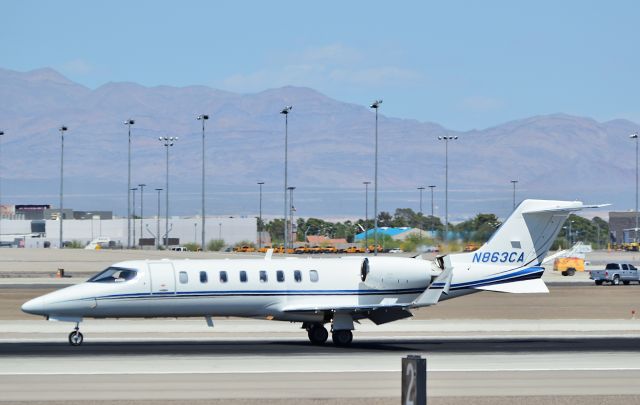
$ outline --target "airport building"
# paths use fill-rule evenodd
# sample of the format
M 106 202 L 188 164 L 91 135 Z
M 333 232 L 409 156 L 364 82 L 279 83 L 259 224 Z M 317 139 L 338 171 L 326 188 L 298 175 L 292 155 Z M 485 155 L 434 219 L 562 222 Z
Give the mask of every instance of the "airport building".
M 624 212 L 609 212 L 609 226 L 610 238 L 612 243 L 630 243 L 639 240 L 640 233 L 635 229 L 636 225 L 636 213 L 633 211 L 628 211 Z
M 403 241 L 411 235 L 419 235 L 421 234 L 426 237 L 433 237 L 436 235 L 430 231 L 422 231 L 418 228 L 404 227 L 378 227 L 378 236 L 386 235 L 392 238 L 390 239 Z M 370 228 L 367 232 L 363 232 L 355 235 L 354 241 L 358 242 L 363 241 L 366 239 L 373 240 L 374 236 L 374 230 Z
M 59 210 L 51 209 L 48 205 L 19 210 L 17 205 L 4 210 L 0 225 L 0 242 L 5 246 L 36 248 L 59 247 Z M 114 217 L 110 211 L 76 211 L 64 209 L 63 236 L 65 243 L 76 242 L 83 246 L 98 238 L 109 240 L 111 245 L 127 247 L 127 219 Z M 256 242 L 257 238 L 257 219 L 253 217 L 213 217 L 206 217 L 206 240 L 223 239 L 229 246 L 242 241 Z M 150 217 L 142 219 L 138 218 L 131 220 L 131 245 L 154 248 L 159 229 L 160 238 L 164 238 L 166 226 L 164 217 Z M 178 245 L 201 242 L 201 216 L 193 217 L 169 217 L 169 245 Z

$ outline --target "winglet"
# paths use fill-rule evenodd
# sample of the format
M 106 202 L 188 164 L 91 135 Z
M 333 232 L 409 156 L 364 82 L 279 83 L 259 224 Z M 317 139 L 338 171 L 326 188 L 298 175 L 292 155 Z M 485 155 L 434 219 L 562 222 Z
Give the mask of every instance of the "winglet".
M 267 260 L 271 260 L 274 250 L 273 248 L 269 249 L 268 249 L 265 255 L 264 259 Z
M 434 305 L 439 301 L 442 294 L 448 295 L 453 275 L 453 268 L 451 265 L 450 257 L 448 256 L 443 257 L 444 269 L 442 272 L 421 295 L 414 300 L 410 306 L 412 308 L 416 308 Z

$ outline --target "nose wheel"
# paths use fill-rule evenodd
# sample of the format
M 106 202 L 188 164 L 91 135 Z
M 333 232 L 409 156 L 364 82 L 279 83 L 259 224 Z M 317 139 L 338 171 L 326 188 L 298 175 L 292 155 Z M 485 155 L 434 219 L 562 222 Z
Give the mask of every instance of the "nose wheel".
M 83 340 L 83 335 L 79 330 L 78 324 L 77 326 L 76 324 L 75 330 L 70 333 L 68 338 L 69 342 L 72 346 L 79 346 L 82 344 Z

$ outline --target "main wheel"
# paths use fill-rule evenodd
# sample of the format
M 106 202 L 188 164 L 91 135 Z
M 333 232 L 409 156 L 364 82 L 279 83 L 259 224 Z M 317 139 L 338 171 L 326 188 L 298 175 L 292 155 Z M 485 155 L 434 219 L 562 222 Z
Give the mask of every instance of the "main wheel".
M 617 286 L 618 285 L 620 284 L 620 280 L 618 275 L 614 276 L 614 277 L 612 281 L 612 284 Z
M 349 330 L 337 330 L 339 331 L 334 331 L 332 334 L 332 338 L 334 345 L 339 346 L 347 346 L 351 344 L 353 337 L 353 333 Z
M 312 344 L 317 345 L 321 345 L 325 343 L 328 338 L 328 332 L 324 326 L 319 324 L 317 325 L 312 325 L 308 330 L 308 337 Z
M 83 336 L 81 332 L 77 331 L 74 331 L 70 333 L 68 338 L 69 342 L 72 346 L 79 346 L 82 344 L 83 340 Z

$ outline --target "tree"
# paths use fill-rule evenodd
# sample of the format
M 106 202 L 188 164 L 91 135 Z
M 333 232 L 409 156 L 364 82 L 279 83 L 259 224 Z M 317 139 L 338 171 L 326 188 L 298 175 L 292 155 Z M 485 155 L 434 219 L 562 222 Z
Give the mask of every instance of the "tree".
M 381 227 L 389 227 L 393 226 L 393 219 L 390 213 L 383 211 L 378 214 L 378 226 Z

